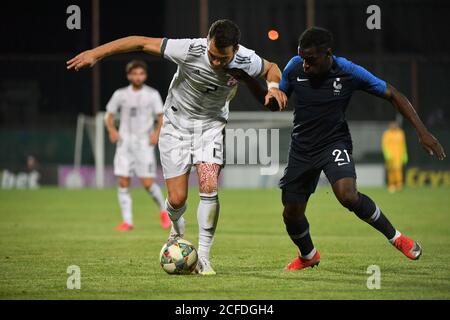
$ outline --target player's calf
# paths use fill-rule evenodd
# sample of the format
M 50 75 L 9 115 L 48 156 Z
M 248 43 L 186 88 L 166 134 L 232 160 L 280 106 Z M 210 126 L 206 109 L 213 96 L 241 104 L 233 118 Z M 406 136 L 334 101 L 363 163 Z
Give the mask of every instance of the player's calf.
M 300 197 L 296 196 L 295 199 L 291 197 L 289 193 L 283 190 L 283 205 L 284 203 L 283 218 L 287 232 L 291 239 L 298 248 L 299 252 L 299 256 L 298 261 L 293 264 L 295 265 L 303 260 L 308 261 L 314 257 L 317 252 L 312 241 L 309 230 L 309 223 L 305 215 L 308 196 L 304 195 Z M 299 200 L 305 201 L 303 203 Z
M 220 164 L 202 162 L 197 165 L 197 170 L 199 182 L 200 200 L 198 207 L 197 214 L 199 229 L 199 243 L 198 250 L 199 260 L 198 265 L 199 273 L 205 275 L 214 275 L 215 273 L 209 262 L 209 254 L 214 240 L 214 236 L 219 216 L 220 206 L 218 195 L 218 178 L 220 171 Z
M 198 251 L 199 257 L 204 257 L 209 260 L 209 253 L 213 243 L 215 231 L 217 226 L 217 222 L 219 217 L 220 205 L 217 192 L 212 193 L 200 193 L 200 201 L 197 212 L 197 216 L 199 228 L 199 242 Z
M 366 195 L 358 192 L 357 202 L 354 200 L 354 196 L 350 196 L 345 199 L 346 200 L 340 199 L 341 203 L 345 203 L 347 208 L 352 211 L 362 220 L 366 222 L 379 231 L 400 251 L 407 257 L 412 260 L 416 260 L 422 255 L 422 248 L 417 242 L 403 235 L 397 230 L 393 226 L 377 205 L 373 201 L 373 200 Z
M 350 207 L 349 210 L 354 212 L 360 219 L 366 222 L 379 231 L 389 240 L 393 239 L 396 234 L 396 230 L 387 218 L 376 204 L 367 196 L 358 192 L 359 197 L 357 202 Z

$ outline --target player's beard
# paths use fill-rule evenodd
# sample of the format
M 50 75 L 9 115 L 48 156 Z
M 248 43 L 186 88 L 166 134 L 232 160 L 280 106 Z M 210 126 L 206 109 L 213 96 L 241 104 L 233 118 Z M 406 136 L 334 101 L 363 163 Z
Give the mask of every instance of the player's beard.
M 144 83 L 142 82 L 138 83 L 132 83 L 133 88 L 136 89 L 140 89 L 142 88 Z

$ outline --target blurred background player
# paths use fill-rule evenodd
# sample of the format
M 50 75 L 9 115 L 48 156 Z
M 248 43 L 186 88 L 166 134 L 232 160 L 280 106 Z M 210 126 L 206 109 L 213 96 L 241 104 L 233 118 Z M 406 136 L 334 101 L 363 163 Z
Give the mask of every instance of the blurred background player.
M 389 124 L 389 128 L 383 133 L 382 142 L 382 148 L 387 172 L 388 188 L 389 192 L 401 191 L 403 188 L 403 166 L 408 162 L 408 157 L 405 136 L 404 132 L 396 121 L 394 121 Z
M 281 72 L 277 65 L 262 58 L 253 51 L 239 44 L 240 38 L 240 28 L 231 20 L 218 20 L 211 25 L 207 38 L 189 39 L 173 39 L 132 36 L 116 40 L 80 54 L 67 62 L 67 68 L 78 70 L 85 67 L 92 67 L 96 62 L 109 55 L 133 51 L 141 51 L 163 57 L 177 64 L 178 69 L 172 80 L 164 107 L 164 120 L 159 143 L 161 162 L 168 191 L 168 198 L 166 202 L 166 208 L 172 221 L 172 228 L 169 240 L 184 237 L 185 229 L 184 214 L 187 208 L 188 180 L 191 168 L 196 167 L 199 185 L 200 201 L 197 211 L 199 229 L 198 264 L 198 272 L 203 275 L 212 275 L 216 274 L 210 263 L 209 258 L 219 215 L 218 178 L 224 163 L 225 150 L 224 139 L 224 132 L 229 112 L 229 103 L 236 93 L 238 81 L 229 73 L 227 69 L 241 69 L 254 78 L 261 77 L 267 81 L 269 89 L 265 97 L 266 105 L 273 96 L 277 101 L 281 110 L 285 108 L 287 100 L 285 95 L 278 87 L 281 77 Z
M 295 91 L 294 106 L 294 125 L 289 153 L 289 160 L 280 183 L 284 208 L 283 216 L 287 232 L 299 250 L 299 255 L 285 268 L 292 271 L 318 265 L 320 261 L 320 253 L 315 249 L 310 235 L 309 224 L 305 214 L 308 199 L 316 189 L 321 172 L 324 171 L 336 197 L 343 206 L 384 235 L 399 251 L 412 260 L 418 259 L 423 251 L 417 242 L 402 234 L 395 228 L 371 198 L 357 191 L 356 180 L 356 173 L 352 155 L 353 145 L 345 115 L 348 104 L 354 91 L 361 90 L 387 100 L 414 126 L 423 148 L 431 155 L 435 155 L 440 161 L 445 158 L 444 150 L 438 141 L 426 128 L 406 97 L 389 84 L 375 76 L 362 67 L 342 57 L 335 57 L 332 52 L 333 38 L 331 32 L 323 28 L 311 27 L 304 31 L 299 39 L 298 55 L 291 59 L 284 70 L 280 87 L 289 97 Z
M 114 160 L 114 173 L 118 178 L 118 199 L 121 210 L 123 221 L 116 229 L 120 231 L 129 231 L 133 229 L 132 208 L 132 199 L 129 191 L 130 181 L 133 174 L 138 176 L 143 187 L 154 200 L 160 210 L 160 221 L 161 227 L 167 229 L 171 224 L 164 203 L 164 197 L 159 186 L 154 180 L 156 172 L 155 146 L 158 142 L 163 116 L 163 103 L 159 91 L 144 84 L 147 78 L 147 66 L 145 62 L 135 59 L 126 65 L 126 73 L 130 85 L 116 90 L 107 105 L 106 109 L 105 122 L 109 135 L 110 141 L 117 144 Z M 114 117 L 115 113 L 120 113 L 120 126 L 118 131 L 114 124 Z

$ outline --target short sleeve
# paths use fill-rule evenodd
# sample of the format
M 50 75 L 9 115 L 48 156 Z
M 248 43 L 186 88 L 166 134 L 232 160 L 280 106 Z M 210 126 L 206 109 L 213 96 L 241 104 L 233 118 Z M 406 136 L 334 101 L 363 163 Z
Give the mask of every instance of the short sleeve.
M 353 68 L 352 72 L 356 79 L 357 83 L 357 89 L 382 97 L 386 93 L 387 85 L 385 81 L 380 79 L 364 68 L 356 64 L 353 64 Z
M 106 107 L 106 111 L 110 113 L 116 114 L 119 110 L 120 106 L 120 93 L 119 91 L 115 91 L 109 101 Z
M 154 93 L 153 102 L 153 111 L 154 115 L 158 115 L 162 113 L 163 113 L 163 101 L 159 92 L 155 91 Z
M 240 45 L 239 49 L 235 56 L 234 60 L 232 62 L 229 66 L 231 68 L 238 68 L 244 71 L 248 74 L 253 77 L 259 77 L 263 74 L 264 70 L 264 60 L 257 54 L 252 50 L 248 49 L 241 45 Z
M 280 82 L 279 88 L 289 97 L 292 93 L 293 88 L 289 79 L 289 75 L 290 73 L 294 68 L 301 60 L 302 59 L 298 56 L 294 56 L 288 63 L 284 69 L 282 73 L 282 78 Z
M 188 53 L 189 48 L 191 44 L 191 39 L 171 39 L 163 38 L 161 45 L 161 56 L 177 64 L 184 63 Z

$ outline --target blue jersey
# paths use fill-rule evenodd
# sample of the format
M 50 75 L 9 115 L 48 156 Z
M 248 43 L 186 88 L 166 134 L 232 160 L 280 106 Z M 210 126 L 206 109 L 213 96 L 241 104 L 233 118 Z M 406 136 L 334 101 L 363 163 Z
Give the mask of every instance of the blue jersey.
M 328 73 L 320 79 L 309 79 L 303 69 L 303 59 L 299 56 L 294 56 L 284 69 L 280 85 L 280 89 L 285 92 L 288 97 L 294 92 L 294 127 L 292 133 L 291 149 L 295 151 L 308 152 L 319 151 L 338 141 L 345 141 L 351 143 L 351 139 L 345 115 L 346 109 L 354 91 L 362 90 L 378 96 L 384 96 L 387 86 L 385 81 L 381 80 L 362 67 L 344 58 L 333 56 L 332 66 Z

